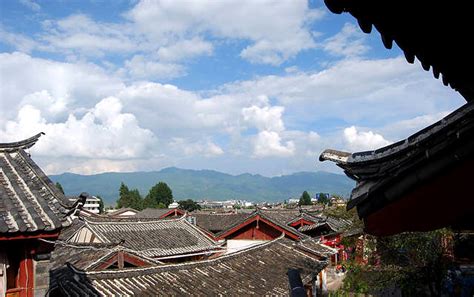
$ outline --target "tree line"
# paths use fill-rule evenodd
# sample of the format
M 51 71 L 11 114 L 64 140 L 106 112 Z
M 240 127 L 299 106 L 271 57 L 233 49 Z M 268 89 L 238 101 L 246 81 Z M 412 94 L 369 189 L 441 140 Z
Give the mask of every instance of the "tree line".
M 330 195 L 330 196 L 324 193 L 320 193 L 317 195 L 317 202 L 320 204 L 327 205 L 331 206 L 331 201 L 330 197 L 342 198 L 341 196 L 334 194 Z M 304 191 L 300 197 L 299 201 L 299 205 L 312 205 L 311 197 L 309 193 L 306 191 Z
M 151 188 L 146 196 L 142 197 L 137 189 L 129 189 L 127 185 L 122 182 L 119 190 L 119 197 L 117 201 L 117 208 L 132 208 L 137 210 L 141 210 L 147 208 L 167 208 L 173 201 L 173 196 L 172 191 L 168 185 L 164 182 L 160 182 L 156 184 Z
M 138 210 L 142 210 L 146 208 L 168 208 L 170 204 L 174 201 L 172 190 L 165 182 L 159 182 L 153 186 L 145 197 L 142 197 L 137 189 L 130 190 L 122 181 L 119 191 L 119 198 L 117 201 L 117 208 L 132 208 Z M 190 199 L 178 201 L 179 208 L 189 211 L 197 210 L 201 208 L 196 202 Z

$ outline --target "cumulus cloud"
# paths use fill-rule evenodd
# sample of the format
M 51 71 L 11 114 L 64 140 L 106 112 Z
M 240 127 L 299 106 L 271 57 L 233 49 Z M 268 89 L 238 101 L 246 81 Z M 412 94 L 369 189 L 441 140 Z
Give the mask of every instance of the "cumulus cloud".
M 59 112 L 66 108 L 73 110 L 93 107 L 102 98 L 112 95 L 124 87 L 124 83 L 119 79 L 111 75 L 96 65 L 85 63 L 62 63 L 39 58 L 34 58 L 25 54 L 16 52 L 0 54 L 0 73 L 6 74 L 1 76 L 2 86 L 0 90 L 1 105 L 9 107 L 0 109 L 0 126 L 5 119 L 13 119 L 17 114 L 20 107 L 26 104 L 30 104 L 41 110 L 43 116 L 50 120 L 49 116 L 59 116 Z M 68 117 L 67 113 L 61 116 Z
M 295 146 L 293 141 L 288 141 L 283 144 L 280 136 L 277 132 L 271 131 L 262 131 L 258 133 L 255 139 L 254 154 L 255 157 L 268 157 L 272 156 L 281 157 L 287 157 L 292 156 L 295 150 Z
M 363 126 L 371 126 L 380 127 L 390 121 L 394 122 L 404 118 L 410 118 L 426 114 L 430 114 L 440 110 L 451 110 L 463 104 L 464 100 L 458 94 L 443 86 L 441 82 L 433 79 L 431 74 L 423 71 L 416 65 L 408 65 L 402 56 L 397 58 L 367 60 L 363 59 L 348 59 L 335 63 L 320 71 L 291 73 L 283 76 L 270 75 L 259 77 L 253 80 L 241 81 L 228 84 L 222 87 L 224 93 L 240 93 L 255 96 L 262 94 L 274 99 L 277 105 L 285 107 L 285 113 L 298 115 L 295 121 L 310 122 L 316 119 L 337 118 L 349 123 L 363 122 Z
M 344 138 L 347 143 L 348 147 L 353 151 L 360 151 L 371 150 L 379 148 L 390 144 L 391 142 L 385 139 L 382 135 L 369 131 L 366 132 L 358 131 L 355 125 L 344 129 Z
M 280 106 L 271 106 L 273 107 L 266 106 L 261 108 L 257 106 L 253 105 L 253 106 L 242 109 L 242 113 L 244 121 L 251 124 L 259 130 L 280 131 L 284 131 L 284 125 L 281 117 L 284 111 L 284 107 Z
M 19 111 L 15 120 L 9 120 L 0 132 L 0 139 L 8 141 L 17 141 L 31 136 L 41 131 L 47 134 L 32 148 L 32 152 L 40 156 L 71 157 L 93 159 L 132 159 L 150 157 L 153 153 L 156 140 L 152 132 L 139 126 L 134 115 L 122 112 L 122 105 L 119 99 L 113 97 L 109 97 L 102 100 L 80 118 L 71 113 L 65 122 L 53 123 L 48 122 L 42 115 L 40 110 L 30 105 L 23 106 Z
M 53 172 L 70 171 L 81 172 L 81 161 L 84 165 L 83 174 L 107 170 L 152 170 L 167 166 L 202 166 L 225 169 L 222 164 L 244 171 L 281 173 L 280 166 L 296 171 L 314 169 L 317 155 L 325 148 L 346 148 L 356 151 L 385 145 L 390 140 L 398 140 L 391 131 L 390 124 L 410 119 L 414 127 L 430 120 L 424 116 L 450 110 L 463 103 L 463 99 L 417 68 L 406 65 L 402 58 L 378 60 L 346 60 L 317 72 L 292 71 L 282 76 L 270 75 L 233 83 L 205 92 L 184 90 L 174 85 L 145 81 L 140 82 L 126 81 L 92 64 L 80 62 L 74 63 L 54 62 L 19 53 L 0 54 L 0 72 L 10 74 L 2 76 L 1 104 L 8 107 L 0 109 L 0 141 L 15 141 L 43 130 L 47 135 L 34 147 L 36 156 Z M 357 125 L 367 127 L 362 131 L 358 128 L 348 128 L 346 137 L 342 128 Z M 194 156 L 202 156 L 207 161 L 200 161 Z M 176 139 L 182 139 L 180 147 Z M 372 147 L 361 147 L 368 144 Z

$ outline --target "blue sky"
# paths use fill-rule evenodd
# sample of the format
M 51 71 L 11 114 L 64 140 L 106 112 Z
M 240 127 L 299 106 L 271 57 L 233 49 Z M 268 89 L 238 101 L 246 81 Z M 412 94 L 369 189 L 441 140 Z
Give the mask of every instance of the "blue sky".
M 384 49 L 377 31 L 363 34 L 350 14 L 334 15 L 327 10 L 322 1 L 98 1 L 53 1 L 13 0 L 0 2 L 0 93 L 1 99 L 0 142 L 19 140 L 43 130 L 47 134 L 30 152 L 48 173 L 73 172 L 87 174 L 111 171 L 157 170 L 170 166 L 198 169 L 213 169 L 235 174 L 247 172 L 273 176 L 299 171 L 326 170 L 340 172 L 334 165 L 316 162 L 320 152 L 327 147 L 351 152 L 378 148 L 401 139 L 439 119 L 464 103 L 463 98 L 421 69 L 420 64 L 409 65 L 398 48 Z

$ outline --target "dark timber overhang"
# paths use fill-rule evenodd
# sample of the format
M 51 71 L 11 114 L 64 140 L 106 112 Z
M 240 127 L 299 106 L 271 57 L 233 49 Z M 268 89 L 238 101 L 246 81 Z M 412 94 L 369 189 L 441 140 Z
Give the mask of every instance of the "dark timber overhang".
M 359 25 L 363 32 L 370 33 L 374 26 L 380 33 L 383 44 L 387 49 L 391 49 L 394 41 L 402 49 L 408 62 L 412 64 L 416 57 L 420 62 L 423 69 L 427 71 L 431 69 L 435 78 L 442 76 L 443 85 L 450 86 L 461 94 L 468 101 L 472 101 L 474 97 L 474 59 L 472 59 L 473 47 L 468 40 L 474 24 L 472 16 L 471 3 L 467 1 L 439 1 L 419 0 L 415 1 L 409 0 L 388 1 L 366 0 L 325 0 L 325 4 L 331 12 L 338 14 L 348 12 L 357 19 Z

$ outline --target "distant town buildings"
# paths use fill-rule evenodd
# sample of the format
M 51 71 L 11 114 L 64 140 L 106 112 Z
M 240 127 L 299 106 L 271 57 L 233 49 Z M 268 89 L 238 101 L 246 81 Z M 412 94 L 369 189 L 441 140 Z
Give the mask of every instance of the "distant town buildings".
M 255 204 L 251 202 L 244 200 L 231 200 L 219 201 L 205 200 L 204 200 L 196 202 L 204 209 L 224 209 L 243 208 L 247 208 L 255 206 Z

